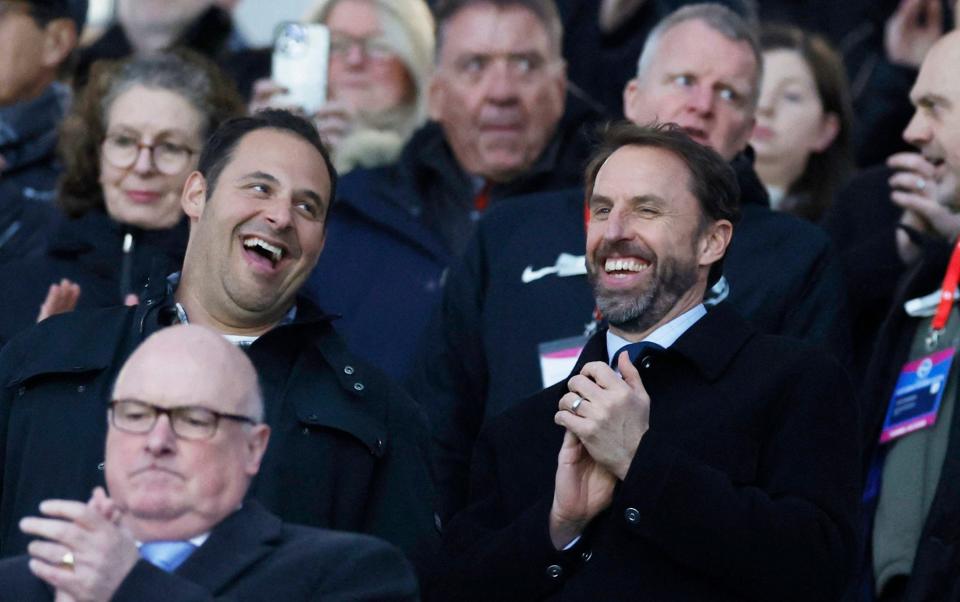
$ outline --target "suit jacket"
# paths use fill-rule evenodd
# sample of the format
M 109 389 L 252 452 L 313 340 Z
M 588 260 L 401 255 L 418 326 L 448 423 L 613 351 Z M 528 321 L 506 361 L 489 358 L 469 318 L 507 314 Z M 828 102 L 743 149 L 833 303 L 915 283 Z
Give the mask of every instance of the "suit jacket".
M 840 595 L 853 563 L 859 482 L 858 412 L 846 374 L 835 361 L 791 339 L 760 334 L 723 303 L 712 309 L 662 354 L 635 362 L 651 399 L 650 429 L 642 437 L 626 478 L 619 484 L 610 507 L 593 520 L 576 547 L 557 553 L 549 540 L 548 519 L 563 429 L 552 422 L 558 401 L 567 390 L 565 381 L 529 398 L 491 422 L 481 435 L 471 471 L 470 506 L 452 520 L 444 535 L 444 565 L 431 582 L 435 599 L 601 600 L 630 598 L 640 600 L 832 600 Z M 607 361 L 604 330 L 588 341 L 574 374 L 588 361 Z
M 177 601 L 182 602 L 223 599 L 325 600 L 343 600 L 410 601 L 418 599 L 416 579 L 400 551 L 373 537 L 285 524 L 255 502 L 247 502 L 244 507 L 228 517 L 212 530 L 209 538 L 173 573 L 167 573 L 144 560 L 139 561 L 121 584 L 112 601 Z M 0 601 L 28 602 L 54 599 L 50 587 L 29 572 L 26 555 L 0 561 Z
M 438 313 L 425 332 L 410 387 L 415 399 L 428 410 L 434 431 L 441 516 L 445 519 L 465 505 L 470 456 L 482 425 L 519 401 L 542 388 L 537 344 L 582 334 L 596 306 L 586 274 L 562 277 L 552 274 L 529 281 L 529 271 L 555 264 L 559 254 L 584 255 L 583 189 L 511 198 L 485 215 L 461 262 L 448 275 Z M 770 210 L 766 194 L 745 153 L 732 161 L 742 190 L 742 215 L 724 260 L 723 273 L 729 284 L 728 303 L 762 332 L 793 337 L 831 349 L 839 359 L 847 356 L 849 342 L 841 268 L 822 229 L 793 216 Z
M 383 538 L 411 554 L 430 549 L 436 538 L 426 422 L 416 405 L 380 372 L 348 353 L 327 317 L 301 298 L 294 323 L 277 326 L 245 349 L 257 370 L 265 401 L 265 419 L 272 429 L 270 444 L 248 494 L 287 522 L 370 534 Z M 164 278 L 152 278 L 138 306 L 76 311 L 51 317 L 17 336 L 0 351 L 0 556 L 23 554 L 27 540 L 16 525 L 21 517 L 34 514 L 40 501 L 51 498 L 85 500 L 94 486 L 102 484 L 107 403 L 117 371 L 137 345 L 155 331 L 170 324 L 176 314 Z

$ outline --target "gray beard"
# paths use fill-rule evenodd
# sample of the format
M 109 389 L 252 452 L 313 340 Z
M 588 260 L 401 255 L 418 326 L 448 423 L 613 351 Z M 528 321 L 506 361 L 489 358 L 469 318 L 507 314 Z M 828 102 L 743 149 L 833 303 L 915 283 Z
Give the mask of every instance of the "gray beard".
M 588 262 L 588 278 L 592 286 L 598 309 L 609 324 L 624 332 L 635 334 L 645 332 L 664 318 L 677 303 L 682 296 L 697 283 L 697 270 L 695 265 L 683 265 L 673 258 L 657 264 L 657 272 L 651 285 L 636 296 L 630 296 L 629 292 L 612 293 L 601 286 L 596 271 Z

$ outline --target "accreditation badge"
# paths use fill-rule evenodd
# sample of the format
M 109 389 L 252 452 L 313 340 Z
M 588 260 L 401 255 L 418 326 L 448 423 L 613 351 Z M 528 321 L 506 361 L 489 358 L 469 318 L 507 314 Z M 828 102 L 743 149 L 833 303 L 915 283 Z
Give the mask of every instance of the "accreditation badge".
M 543 387 L 547 388 L 567 378 L 573 370 L 580 355 L 589 337 L 585 336 L 576 336 L 542 343 L 538 345 L 539 357 Z
M 935 424 L 952 363 L 956 353 L 956 347 L 949 347 L 913 360 L 904 365 L 896 384 L 888 408 L 881 433 L 880 443 L 885 443 L 921 429 L 928 428 Z

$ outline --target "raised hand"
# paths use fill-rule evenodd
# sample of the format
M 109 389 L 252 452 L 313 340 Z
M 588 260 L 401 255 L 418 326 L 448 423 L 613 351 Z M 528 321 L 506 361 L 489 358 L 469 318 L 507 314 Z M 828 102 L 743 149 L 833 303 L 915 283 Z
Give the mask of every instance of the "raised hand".
M 28 545 L 29 567 L 33 574 L 57 590 L 57 600 L 81 600 L 85 602 L 108 602 L 139 559 L 139 554 L 133 536 L 119 524 L 122 511 L 98 488 L 87 503 L 64 500 L 48 500 L 41 503 L 40 508 L 45 517 L 26 517 L 19 522 L 22 532 L 39 537 Z
M 568 430 L 565 434 L 563 443 L 558 456 L 558 464 L 555 480 L 554 498 L 549 521 L 551 541 L 556 549 L 561 549 L 581 534 L 586 525 L 598 514 L 610 505 L 617 480 L 615 476 L 591 457 L 577 437 Z
M 59 283 L 52 284 L 48 289 L 48 293 L 40 308 L 36 321 L 39 322 L 53 315 L 73 311 L 77 304 L 81 291 L 81 287 L 77 284 L 63 277 Z
M 643 385 L 638 372 L 626 354 L 621 354 L 618 365 L 622 378 L 604 362 L 592 362 L 585 365 L 580 374 L 570 378 L 568 386 L 571 391 L 560 400 L 560 410 L 570 410 L 577 396 L 585 399 L 576 412 L 562 411 L 556 414 L 555 421 L 574 433 L 586 448 L 590 456 L 621 480 L 625 478 L 641 438 L 649 428 L 650 399 Z

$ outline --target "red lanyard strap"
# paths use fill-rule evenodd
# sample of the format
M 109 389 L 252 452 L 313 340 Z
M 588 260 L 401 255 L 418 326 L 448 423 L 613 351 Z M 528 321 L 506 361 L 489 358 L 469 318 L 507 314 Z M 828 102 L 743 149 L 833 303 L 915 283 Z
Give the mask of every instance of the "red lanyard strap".
M 955 292 L 960 281 L 960 238 L 954 247 L 942 285 L 940 299 L 936 313 L 931 325 L 932 330 L 938 333 L 943 330 L 947 323 L 950 313 L 955 301 Z

